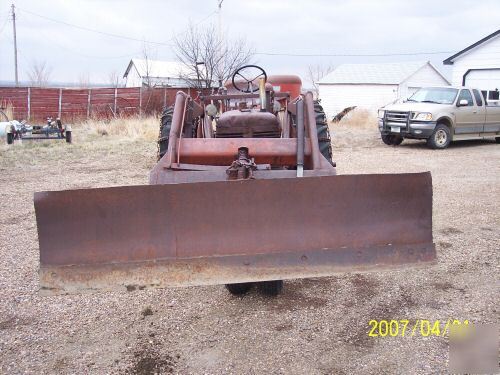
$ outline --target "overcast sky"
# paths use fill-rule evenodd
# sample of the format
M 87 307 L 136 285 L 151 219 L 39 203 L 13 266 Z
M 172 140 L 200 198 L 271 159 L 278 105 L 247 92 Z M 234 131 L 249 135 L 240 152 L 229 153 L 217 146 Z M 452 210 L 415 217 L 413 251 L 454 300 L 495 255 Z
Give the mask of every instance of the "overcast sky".
M 427 52 L 444 52 L 439 54 L 422 54 L 410 56 L 346 56 L 298 57 L 257 54 L 254 60 L 271 74 L 298 74 L 305 78 L 307 66 L 312 64 L 337 65 L 342 63 L 387 62 L 410 60 L 429 60 L 448 77 L 450 70 L 442 65 L 442 60 L 500 28 L 500 0 L 430 0 L 318 1 L 224 0 L 222 6 L 222 24 L 228 38 L 235 36 L 242 37 L 259 53 L 323 54 L 340 55 L 400 54 Z M 85 1 L 55 0 L 15 0 L 17 20 L 17 35 L 20 80 L 27 80 L 27 73 L 35 60 L 44 61 L 52 68 L 51 80 L 58 82 L 76 82 L 87 77 L 93 82 L 107 82 L 110 72 L 116 71 L 123 74 L 131 57 L 141 57 L 142 40 L 153 42 L 148 44 L 153 59 L 176 60 L 171 45 L 174 34 L 181 34 L 191 22 L 201 27 L 218 21 L 217 0 L 196 1 L 192 0 L 89 0 Z M 12 23 L 10 19 L 10 1 L 0 1 L 0 80 L 14 80 Z M 53 21 L 47 18 L 86 28 L 136 39 L 135 41 L 92 32 Z

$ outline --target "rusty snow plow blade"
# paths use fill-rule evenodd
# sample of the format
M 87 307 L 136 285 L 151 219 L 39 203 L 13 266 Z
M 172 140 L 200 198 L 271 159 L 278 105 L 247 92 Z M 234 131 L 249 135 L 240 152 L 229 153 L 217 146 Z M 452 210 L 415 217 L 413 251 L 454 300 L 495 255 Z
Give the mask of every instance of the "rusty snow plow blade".
M 325 276 L 341 272 L 366 271 L 427 264 L 436 258 L 432 235 L 432 185 L 430 173 L 390 175 L 355 175 L 247 180 L 121 187 L 35 193 L 35 203 L 40 249 L 40 281 L 43 292 L 50 293 L 70 293 L 101 289 L 107 290 L 218 284 Z

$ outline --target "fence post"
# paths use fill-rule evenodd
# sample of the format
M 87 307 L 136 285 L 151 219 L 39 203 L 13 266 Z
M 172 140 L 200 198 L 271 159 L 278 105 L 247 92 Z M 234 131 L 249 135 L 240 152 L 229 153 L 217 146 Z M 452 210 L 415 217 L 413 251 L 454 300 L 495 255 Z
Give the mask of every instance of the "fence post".
M 89 89 L 88 92 L 87 109 L 87 119 L 89 119 L 90 115 L 91 98 L 91 89 Z
M 28 87 L 27 100 L 27 119 L 30 120 L 31 104 L 31 89 L 32 88 Z
M 59 95 L 58 112 L 58 118 L 61 118 L 62 102 L 62 88 L 60 88 L 59 91 Z
M 142 85 L 139 89 L 139 116 L 142 117 Z
M 117 87 L 115 87 L 114 94 L 114 104 L 113 108 L 114 116 L 116 116 L 117 106 L 117 91 L 118 91 Z

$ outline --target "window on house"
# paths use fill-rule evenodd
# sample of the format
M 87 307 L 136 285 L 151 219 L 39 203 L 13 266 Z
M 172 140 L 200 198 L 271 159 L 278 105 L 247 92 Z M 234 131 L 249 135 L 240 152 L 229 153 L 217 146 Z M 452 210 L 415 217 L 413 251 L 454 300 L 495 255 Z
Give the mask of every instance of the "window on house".
M 458 98 L 457 103 L 461 103 L 459 102 L 464 99 L 468 101 L 468 106 L 472 106 L 474 105 L 471 93 L 470 92 L 468 89 L 462 89 L 460 93 Z
M 491 100 L 499 100 L 499 92 L 497 88 L 495 91 L 489 91 L 489 95 L 488 99 Z
M 473 92 L 476 102 L 478 106 L 482 106 L 483 105 L 482 94 L 476 89 L 474 89 Z

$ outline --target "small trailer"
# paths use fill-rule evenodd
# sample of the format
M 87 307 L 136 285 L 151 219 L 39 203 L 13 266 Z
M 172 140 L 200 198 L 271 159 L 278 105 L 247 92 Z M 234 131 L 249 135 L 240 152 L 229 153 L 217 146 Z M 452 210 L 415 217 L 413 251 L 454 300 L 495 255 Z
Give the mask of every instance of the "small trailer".
M 17 122 L 11 122 L 11 126 L 6 128 L 7 142 L 8 144 L 12 144 L 16 140 L 45 140 L 49 139 L 64 140 L 68 143 L 72 143 L 72 131 L 70 125 L 63 125 L 59 117 L 53 120 L 53 118 L 48 116 L 46 125 L 30 125 L 25 122 L 27 121 Z

